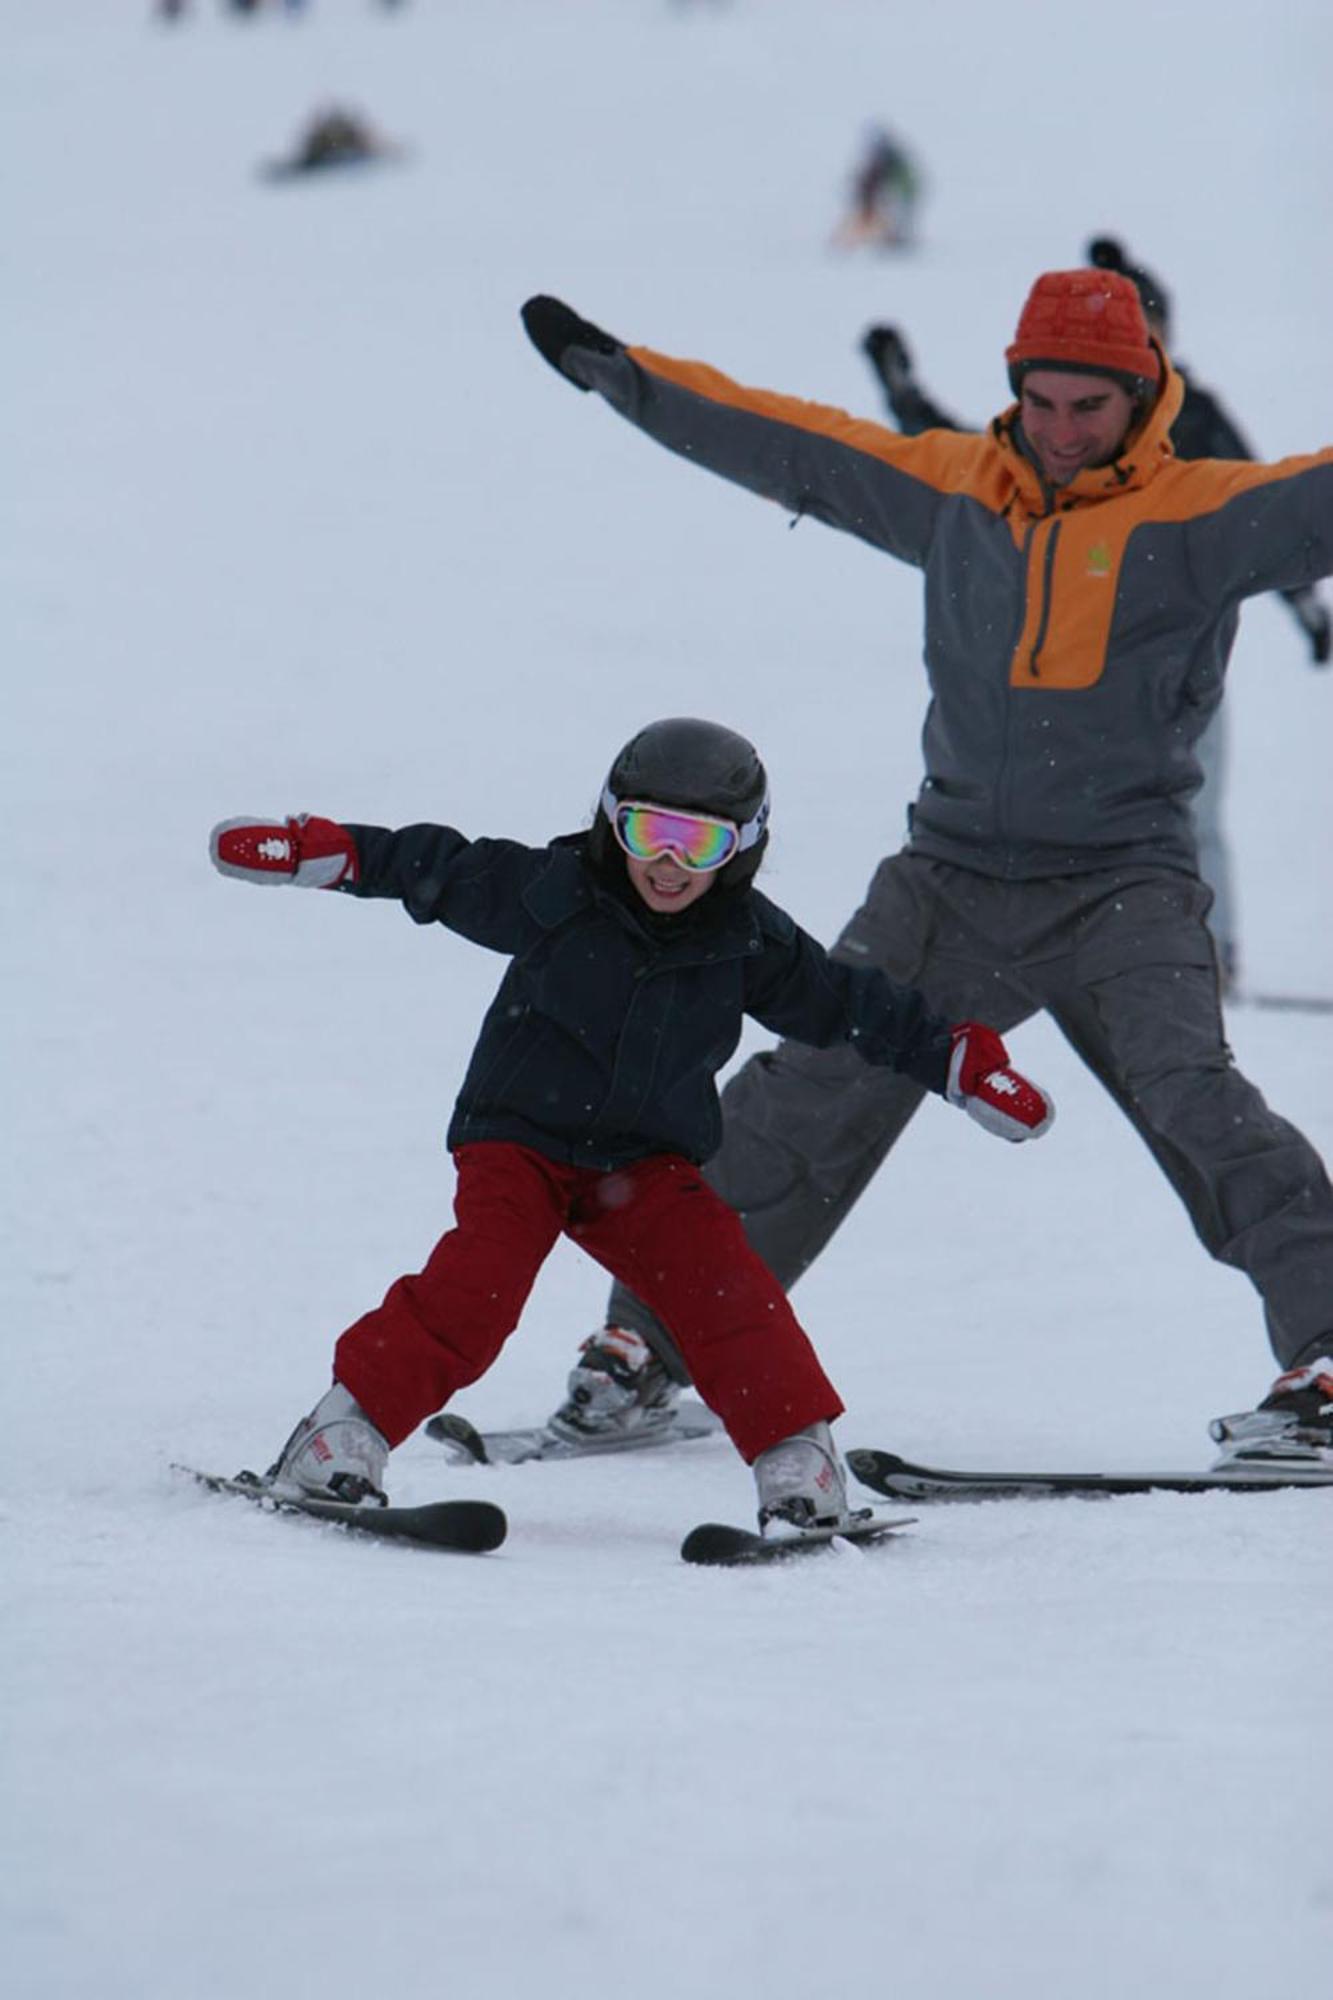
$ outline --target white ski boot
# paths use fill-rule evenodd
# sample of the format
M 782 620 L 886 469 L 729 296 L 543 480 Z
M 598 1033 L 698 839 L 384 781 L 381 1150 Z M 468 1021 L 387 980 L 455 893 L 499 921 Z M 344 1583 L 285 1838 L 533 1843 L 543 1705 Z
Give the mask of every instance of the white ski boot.
M 642 1337 L 632 1330 L 607 1325 L 582 1342 L 579 1361 L 568 1377 L 567 1399 L 549 1420 L 549 1431 L 572 1442 L 633 1432 L 638 1439 L 670 1427 L 675 1418 L 681 1390 Z
M 289 1486 L 302 1494 L 354 1504 L 388 1505 L 382 1482 L 390 1446 L 344 1386 L 336 1381 L 310 1414 L 297 1425 L 267 1477 L 276 1487 Z
M 1333 1357 L 1323 1356 L 1310 1364 L 1281 1374 L 1257 1409 L 1215 1419 L 1209 1424 L 1210 1436 L 1223 1447 L 1213 1470 L 1251 1462 L 1279 1462 L 1333 1466 Z
M 827 1421 L 812 1424 L 759 1455 L 753 1463 L 759 1502 L 759 1526 L 761 1534 L 771 1539 L 798 1534 L 807 1529 L 832 1527 L 849 1519 L 845 1477 Z

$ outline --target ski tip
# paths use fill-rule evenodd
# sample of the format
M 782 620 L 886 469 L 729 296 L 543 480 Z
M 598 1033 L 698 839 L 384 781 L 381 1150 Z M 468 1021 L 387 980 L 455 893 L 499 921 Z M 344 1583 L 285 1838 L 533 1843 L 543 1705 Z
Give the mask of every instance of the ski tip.
M 484 1465 L 489 1464 L 490 1460 L 482 1434 L 466 1419 L 452 1412 L 443 1412 L 430 1419 L 425 1426 L 425 1434 L 433 1440 L 444 1444 L 456 1461 Z
M 756 1547 L 762 1545 L 762 1538 L 754 1532 L 721 1523 L 704 1523 L 695 1527 L 684 1539 L 680 1552 L 682 1560 L 689 1564 L 704 1566 L 720 1566 L 754 1558 Z
M 501 1508 L 485 1501 L 463 1500 L 448 1502 L 450 1539 L 453 1546 L 475 1553 L 488 1553 L 500 1547 L 506 1539 L 508 1531 L 507 1517 Z
M 857 1479 L 873 1487 L 878 1479 L 908 1470 L 907 1462 L 898 1455 L 877 1449 L 854 1449 L 844 1452 L 845 1463 Z
M 693 1529 L 682 1544 L 680 1554 L 686 1564 L 731 1567 L 783 1563 L 818 1552 L 845 1546 L 864 1551 L 915 1523 L 915 1516 L 883 1517 L 867 1509 L 835 1526 L 815 1528 L 790 1535 L 767 1537 L 760 1533 L 727 1524 L 705 1523 Z

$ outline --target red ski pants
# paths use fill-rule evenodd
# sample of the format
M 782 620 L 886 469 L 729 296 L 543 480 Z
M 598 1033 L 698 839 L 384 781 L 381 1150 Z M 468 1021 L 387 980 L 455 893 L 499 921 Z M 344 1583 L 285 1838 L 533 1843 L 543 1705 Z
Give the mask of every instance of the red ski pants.
M 702 1397 L 718 1415 L 746 1462 L 793 1432 L 841 1413 L 843 1407 L 777 1282 L 747 1242 L 739 1219 L 684 1158 L 659 1154 L 610 1173 L 565 1166 L 519 1145 L 486 1141 L 457 1149 L 456 1226 L 440 1240 L 420 1274 L 399 1278 L 381 1305 L 348 1328 L 336 1345 L 334 1372 L 393 1446 L 492 1365 L 516 1324 L 546 1256 L 563 1232 L 649 1305 L 671 1331 Z

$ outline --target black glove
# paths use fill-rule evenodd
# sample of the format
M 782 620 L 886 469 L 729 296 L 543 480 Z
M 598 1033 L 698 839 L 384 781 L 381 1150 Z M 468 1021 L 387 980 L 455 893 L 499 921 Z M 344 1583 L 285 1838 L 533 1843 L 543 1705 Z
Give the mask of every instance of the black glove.
M 1313 664 L 1321 666 L 1328 663 L 1333 642 L 1333 621 L 1326 606 L 1320 602 L 1313 588 L 1307 588 L 1290 594 L 1289 601 L 1310 642 Z
M 884 384 L 890 391 L 901 389 L 910 383 L 912 376 L 912 360 L 904 340 L 895 327 L 877 324 L 868 329 L 861 342 L 862 349 Z
M 577 388 L 586 393 L 588 386 L 568 375 L 563 365 L 565 356 L 573 349 L 582 349 L 605 355 L 613 355 L 623 350 L 623 344 L 591 323 L 581 318 L 562 302 L 549 296 L 539 295 L 528 300 L 520 311 L 528 336 L 546 361 Z

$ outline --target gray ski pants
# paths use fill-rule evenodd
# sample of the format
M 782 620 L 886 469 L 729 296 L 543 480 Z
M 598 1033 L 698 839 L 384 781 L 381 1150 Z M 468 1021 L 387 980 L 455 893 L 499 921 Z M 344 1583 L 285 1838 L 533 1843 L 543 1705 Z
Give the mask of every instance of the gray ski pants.
M 1138 1131 L 1176 1191 L 1208 1253 L 1247 1274 L 1263 1300 L 1271 1349 L 1284 1369 L 1310 1360 L 1333 1347 L 1333 1189 L 1317 1152 L 1238 1071 L 1224 1038 L 1213 944 L 1206 923 L 1211 893 L 1199 879 L 1148 866 L 1036 881 L 1004 882 L 905 852 L 884 861 L 832 954 L 843 962 L 879 965 L 898 981 L 920 987 L 935 1010 L 954 1022 L 977 1018 L 1004 1033 L 1044 1009 Z M 787 1290 L 819 1255 L 900 1136 L 926 1093 L 904 1076 L 867 1065 L 849 1048 L 820 1051 L 787 1041 L 747 1062 L 723 1091 L 724 1139 L 705 1176 L 742 1217 L 748 1238 Z M 612 1294 L 607 1321 L 641 1331 L 680 1381 L 686 1376 L 667 1334 L 639 1302 L 618 1286 Z

